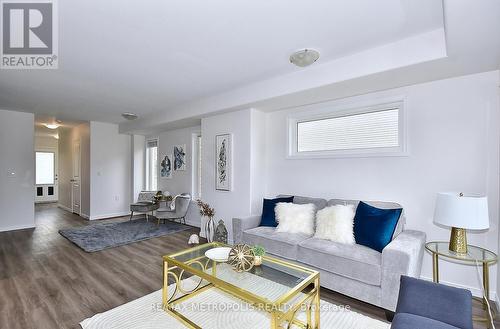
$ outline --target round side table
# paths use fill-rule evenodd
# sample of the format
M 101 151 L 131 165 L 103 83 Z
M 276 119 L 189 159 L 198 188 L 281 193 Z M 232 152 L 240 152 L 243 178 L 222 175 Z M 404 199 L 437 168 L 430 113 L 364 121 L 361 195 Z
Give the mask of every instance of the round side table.
M 439 284 L 439 257 L 442 257 L 458 261 L 464 262 L 464 264 L 472 265 L 476 265 L 476 262 L 482 265 L 483 277 L 483 286 L 485 294 L 485 298 L 489 300 L 489 266 L 497 262 L 497 255 L 489 250 L 479 247 L 471 245 L 467 245 L 467 253 L 463 254 L 457 253 L 449 250 L 449 242 L 444 242 L 438 241 L 436 242 L 428 242 L 425 246 L 426 250 L 432 254 L 433 260 L 433 281 Z M 484 298 L 473 298 L 482 302 L 485 310 L 488 307 Z M 487 314 L 486 318 L 474 318 L 475 321 L 489 321 L 489 318 Z M 496 316 L 492 307 L 491 313 L 492 312 L 494 319 Z

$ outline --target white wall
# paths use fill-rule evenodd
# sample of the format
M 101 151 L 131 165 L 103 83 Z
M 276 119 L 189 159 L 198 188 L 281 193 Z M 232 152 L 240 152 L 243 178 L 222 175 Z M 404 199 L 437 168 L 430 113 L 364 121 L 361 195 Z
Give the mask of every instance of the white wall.
M 118 125 L 98 122 L 90 122 L 90 220 L 110 217 L 121 216 L 129 214 L 129 207 L 131 202 L 132 180 L 132 148 L 130 135 L 118 134 Z
M 35 150 L 39 149 L 50 148 L 57 148 L 58 146 L 58 140 L 53 137 L 41 136 L 35 136 Z
M 58 202 L 59 206 L 67 210 L 71 210 L 72 205 L 71 194 L 71 184 L 70 180 L 72 179 L 72 128 L 63 127 L 58 130 L 59 137 L 58 154 L 58 167 L 59 171 L 58 176 L 58 198 L 59 196 Z
M 496 297 L 497 309 L 500 309 L 500 275 L 497 274 L 497 295 Z M 499 105 L 500 103 L 500 85 L 499 83 L 497 90 L 498 100 Z M 500 192 L 499 195 L 499 205 L 498 203 L 499 211 L 499 224 L 500 222 Z M 500 166 L 499 165 L 499 170 L 497 174 L 500 182 Z M 499 234 L 497 239 L 500 240 L 500 228 L 498 231 Z M 500 69 L 498 72 L 498 77 L 500 81 Z M 499 142 L 499 158 L 500 156 L 500 141 Z M 500 242 L 498 246 L 498 250 L 500 250 Z M 500 124 L 500 117 L 498 120 L 499 126 Z M 499 190 L 500 188 L 500 183 L 499 184 Z M 500 135 L 499 138 L 500 139 Z
M 34 153 L 34 115 L 26 113 L 0 110 L 0 207 L 1 211 L 0 220 L 0 231 L 5 231 L 17 229 L 30 228 L 35 226 L 34 211 L 35 178 L 34 177 L 35 160 Z
M 160 164 L 166 154 L 173 155 L 173 149 L 174 145 L 186 145 L 186 171 L 172 171 L 172 179 L 161 178 L 159 173 L 158 176 L 158 190 L 167 191 L 174 196 L 181 193 L 188 193 L 192 194 L 192 170 L 193 166 L 192 159 L 193 152 L 192 145 L 192 135 L 201 132 L 201 126 L 196 126 L 187 128 L 167 131 L 162 133 L 157 136 L 149 136 L 147 139 L 159 137 L 159 150 L 158 159 Z
M 433 225 L 432 219 L 436 192 L 445 191 L 479 192 L 488 195 L 490 208 L 490 230 L 486 233 L 468 233 L 469 242 L 498 252 L 499 132 L 499 100 L 498 96 L 499 76 L 497 71 L 420 84 L 378 93 L 369 94 L 333 102 L 332 105 L 351 104 L 397 96 L 405 96 L 408 121 L 408 137 L 409 157 L 385 157 L 291 160 L 285 158 L 287 137 L 286 116 L 298 109 L 275 112 L 267 114 L 267 195 L 272 196 L 282 193 L 330 198 L 397 201 L 404 206 L 407 217 L 407 228 L 421 230 L 427 233 L 427 240 L 448 240 L 450 231 Z M 478 289 L 475 269 L 442 261 L 440 265 L 441 281 Z M 432 278 L 431 256 L 425 253 L 422 277 Z M 496 291 L 497 276 L 496 265 L 491 267 L 491 290 Z
M 140 193 L 145 187 L 145 137 L 140 135 L 132 135 L 132 152 L 133 156 L 132 163 L 133 168 L 132 185 L 132 192 L 131 199 L 135 201 Z
M 267 139 L 266 126 L 266 113 L 252 109 L 251 112 L 251 127 L 250 164 L 250 168 L 251 208 L 251 214 L 258 214 L 262 213 L 263 198 L 265 191 L 267 179 L 266 156 Z
M 91 213 L 91 150 L 91 140 L 90 123 L 86 122 L 79 125 L 73 128 L 72 133 L 71 141 L 80 140 L 80 156 L 81 164 L 80 170 L 81 182 L 81 210 L 82 216 L 88 219 Z
M 215 220 L 223 219 L 229 232 L 229 239 L 232 240 L 232 218 L 240 216 L 249 216 L 252 212 L 252 208 L 259 209 L 258 203 L 262 202 L 261 195 L 263 181 L 259 176 L 260 171 L 257 167 L 257 161 L 263 157 L 264 150 L 259 148 L 264 142 L 258 138 L 252 139 L 252 132 L 256 133 L 260 131 L 256 125 L 263 127 L 264 120 L 263 115 L 252 109 L 247 109 L 202 119 L 202 158 L 203 162 L 202 171 L 202 198 L 216 209 Z M 217 135 L 231 133 L 233 137 L 233 155 L 232 159 L 233 167 L 233 187 L 231 191 L 219 191 L 215 189 L 215 160 L 216 152 L 215 140 Z

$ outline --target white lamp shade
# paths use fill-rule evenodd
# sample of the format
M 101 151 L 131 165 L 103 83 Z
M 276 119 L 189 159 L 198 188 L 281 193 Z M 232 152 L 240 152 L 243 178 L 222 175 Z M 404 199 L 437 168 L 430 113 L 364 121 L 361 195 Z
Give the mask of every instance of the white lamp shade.
M 476 230 L 488 229 L 489 225 L 488 204 L 487 197 L 478 195 L 468 194 L 460 195 L 460 193 L 438 193 L 437 196 L 434 218 L 434 223 L 450 227 L 469 229 Z

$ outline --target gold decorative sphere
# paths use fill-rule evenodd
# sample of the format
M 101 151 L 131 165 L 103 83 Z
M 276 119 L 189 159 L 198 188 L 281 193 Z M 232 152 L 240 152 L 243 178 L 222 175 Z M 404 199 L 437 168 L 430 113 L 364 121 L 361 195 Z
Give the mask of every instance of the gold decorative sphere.
M 229 253 L 228 262 L 233 268 L 237 272 L 249 271 L 253 268 L 254 264 L 254 260 L 255 254 L 254 256 L 253 248 L 245 244 L 238 244 L 233 246 Z

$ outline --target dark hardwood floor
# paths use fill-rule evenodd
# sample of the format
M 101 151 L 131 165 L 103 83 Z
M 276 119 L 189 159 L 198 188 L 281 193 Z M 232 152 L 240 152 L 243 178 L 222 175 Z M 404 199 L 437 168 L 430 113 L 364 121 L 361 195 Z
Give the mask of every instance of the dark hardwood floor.
M 195 228 L 170 235 L 93 253 L 87 253 L 77 247 L 60 235 L 57 230 L 64 228 L 88 225 L 89 221 L 58 208 L 54 205 L 36 205 L 36 229 L 24 230 L 0 233 L 0 328 L 4 329 L 80 328 L 78 322 L 97 313 L 105 311 L 162 288 L 162 265 L 161 256 L 188 247 L 187 241 L 190 234 L 198 233 L 199 229 Z M 352 299 L 325 289 L 321 293 L 323 299 L 339 304 L 350 305 L 351 309 L 381 320 L 385 319 L 384 310 Z M 128 220 L 126 218 L 115 218 L 104 222 Z M 479 313 L 482 309 L 475 305 L 474 313 Z M 476 328 L 485 328 L 478 324 Z

